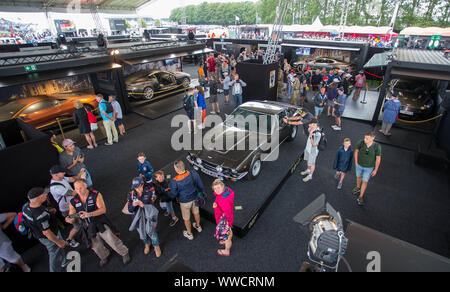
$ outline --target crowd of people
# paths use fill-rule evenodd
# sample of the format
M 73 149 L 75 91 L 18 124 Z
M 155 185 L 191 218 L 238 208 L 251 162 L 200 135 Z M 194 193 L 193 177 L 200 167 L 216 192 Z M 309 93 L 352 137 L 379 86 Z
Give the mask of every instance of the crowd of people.
M 59 271 L 71 263 L 66 257 L 67 248 L 78 248 L 82 243 L 98 255 L 100 267 L 107 265 L 111 249 L 121 256 L 124 264 L 128 264 L 131 260 L 129 249 L 120 239 L 118 230 L 108 218 L 106 205 L 102 194 L 95 189 L 95 182 L 83 152 L 72 139 L 65 139 L 59 147 L 52 132 L 51 140 L 59 154 L 59 164 L 51 168 L 48 188 L 37 187 L 30 190 L 27 195 L 29 202 L 23 207 L 23 217 L 30 234 L 48 250 L 50 271 Z M 136 230 L 143 245 L 143 253 L 148 256 L 152 246 L 157 259 L 164 253 L 160 246 L 158 219 L 160 213 L 169 218 L 168 228 L 174 227 L 182 216 L 184 224 L 182 236 L 191 241 L 202 232 L 200 209 L 204 203 L 205 186 L 196 170 L 189 170 L 181 160 L 173 163 L 173 178 L 162 170 L 155 171 L 144 152 L 137 154 L 137 171 L 126 196 L 122 213 L 131 216 L 130 231 Z M 363 88 L 366 81 L 363 70 L 355 77 L 350 70 L 333 69 L 312 70 L 308 67 L 294 70 L 285 58 L 279 70 L 279 94 L 290 100 L 293 105 L 303 105 L 308 102 L 307 93 L 312 90 L 314 114 L 303 110 L 298 117 L 285 118 L 284 123 L 295 126 L 302 126 L 307 140 L 304 153 L 307 168 L 300 173 L 304 183 L 310 182 L 316 170 L 316 163 L 321 151 L 320 146 L 324 138 L 324 132 L 318 122 L 324 111 L 335 119 L 334 130 L 338 131 L 342 129 L 341 119 L 351 88 L 355 87 L 354 98 L 358 99 L 358 88 Z M 226 104 L 232 95 L 235 107 L 242 105 L 242 94 L 246 84 L 236 72 L 236 64 L 248 53 L 244 52 L 237 60 L 224 54 L 210 55 L 201 61 L 198 71 L 200 86 L 189 88 L 185 97 L 185 108 L 190 121 L 189 131 L 195 132 L 196 128 L 203 128 L 206 115 L 206 99 L 208 91 L 213 115 L 221 112 L 218 100 L 219 90 L 223 90 Z M 362 206 L 370 179 L 377 175 L 381 162 L 381 146 L 374 141 L 376 133 L 370 132 L 352 148 L 352 141 L 347 137 L 337 151 L 332 165 L 338 191 L 342 189 L 346 175 L 355 163 L 356 185 L 352 191 L 357 197 L 357 203 Z M 224 248 L 217 249 L 218 256 L 230 256 L 233 234 L 234 191 L 220 180 L 215 180 L 211 186 L 216 201 L 212 202 L 216 223 L 215 237 Z M 120 106 L 113 96 L 104 99 L 102 95 L 97 95 L 100 113 L 107 136 L 106 146 L 118 142 L 118 134 L 125 134 Z M 88 143 L 87 149 L 98 147 L 93 133 L 96 122 L 87 108 L 77 104 L 73 119 Z M 13 249 L 8 238 L 0 230 L 0 258 L 17 265 L 25 271 L 31 270 Z M 394 93 L 384 105 L 382 133 L 387 135 L 398 114 L 401 104 Z M 18 215 L 14 213 L 0 214 L 0 221 L 4 230 Z M 194 115 L 194 108 L 200 109 L 203 118 L 197 127 Z M 181 214 L 177 214 L 174 206 L 175 202 L 179 203 Z M 62 232 L 61 223 L 69 227 L 70 231 Z M 0 260 L 0 269 L 5 270 L 5 263 Z M 277 58 L 282 61 L 278 53 Z

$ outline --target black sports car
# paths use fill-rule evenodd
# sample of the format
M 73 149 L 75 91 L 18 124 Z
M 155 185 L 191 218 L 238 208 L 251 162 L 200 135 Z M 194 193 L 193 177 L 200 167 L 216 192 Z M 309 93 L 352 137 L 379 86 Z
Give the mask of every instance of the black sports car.
M 138 99 L 152 99 L 156 95 L 169 92 L 178 89 L 182 89 L 189 86 L 191 79 L 189 74 L 181 72 L 172 72 L 160 70 L 152 70 L 148 71 L 141 71 L 130 75 L 125 78 L 125 81 L 129 95 Z
M 431 86 L 427 82 L 418 80 L 393 79 L 390 84 L 390 92 L 394 92 L 398 94 L 398 98 L 402 105 L 399 115 L 400 118 L 406 120 L 417 120 L 429 118 L 434 114 L 435 102 L 433 96 L 436 94 L 431 90 Z
M 268 101 L 252 101 L 243 104 L 233 111 L 233 113 L 227 117 L 226 121 L 222 123 L 205 133 L 204 140 L 210 141 L 210 145 L 204 145 L 204 149 L 200 151 L 190 151 L 187 159 L 194 169 L 199 170 L 208 175 L 219 178 L 225 178 L 234 181 L 240 180 L 245 177 L 251 180 L 254 179 L 261 173 L 263 161 L 268 159 L 272 150 L 280 145 L 283 141 L 291 141 L 296 138 L 298 130 L 297 126 L 290 126 L 283 122 L 283 117 L 291 117 L 299 115 L 304 109 L 283 103 Z M 254 117 L 257 124 L 252 127 L 249 123 L 242 123 L 241 118 L 248 120 Z M 217 144 L 223 145 L 222 150 L 217 150 Z M 277 141 L 278 145 L 271 145 Z

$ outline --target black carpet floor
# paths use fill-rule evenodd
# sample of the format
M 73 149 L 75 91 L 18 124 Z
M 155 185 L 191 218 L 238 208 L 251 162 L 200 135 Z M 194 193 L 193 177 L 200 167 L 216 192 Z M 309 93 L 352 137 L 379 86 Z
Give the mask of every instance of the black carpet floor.
M 121 232 L 121 238 L 130 249 L 132 263 L 124 267 L 118 255 L 112 254 L 110 261 L 104 269 L 98 268 L 98 260 L 92 251 L 81 249 L 83 271 L 156 271 L 175 255 L 180 262 L 196 271 L 246 271 L 253 272 L 298 271 L 305 257 L 309 237 L 292 218 L 320 194 L 325 193 L 329 202 L 341 213 L 344 219 L 348 219 L 444 256 L 450 257 L 450 228 L 448 222 L 450 211 L 449 182 L 447 174 L 417 167 L 414 163 L 414 152 L 382 144 L 382 161 L 379 173 L 370 183 L 367 193 L 367 201 L 365 207 L 359 207 L 351 191 L 355 184 L 354 170 L 345 178 L 343 190 L 337 191 L 332 168 L 335 153 L 345 137 L 351 138 L 354 145 L 368 131 L 372 129 L 368 124 L 343 119 L 343 131 L 335 132 L 330 128 L 331 120 L 326 115 L 319 118 L 328 136 L 328 148 L 319 154 L 316 172 L 311 182 L 303 183 L 298 172 L 291 176 L 245 238 L 234 238 L 231 257 L 217 257 L 216 250 L 219 246 L 213 237 L 215 226 L 206 220 L 202 221 L 203 231 L 200 235 L 194 232 L 195 240 L 189 241 L 181 236 L 184 228 L 182 220 L 173 227 L 168 227 L 168 218 L 161 215 L 158 229 L 163 255 L 157 260 L 153 254 L 143 255 L 143 245 L 138 238 L 138 233 L 127 231 L 132 218 L 121 213 L 131 181 L 137 171 L 136 153 L 144 151 L 155 169 L 161 168 L 180 156 L 180 152 L 174 151 L 170 146 L 171 134 L 176 130 L 170 127 L 171 118 L 183 111 L 179 111 L 155 120 L 150 120 L 137 116 L 143 122 L 142 126 L 129 130 L 124 138 L 120 138 L 120 142 L 111 147 L 104 146 L 89 151 L 86 157 L 86 163 L 93 177 L 94 185 L 104 196 L 110 218 Z M 36 246 L 24 255 L 25 261 L 31 264 L 34 271 L 48 271 L 46 252 L 42 246 Z M 303 161 L 300 170 L 305 168 Z M 178 207 L 175 212 L 180 215 Z

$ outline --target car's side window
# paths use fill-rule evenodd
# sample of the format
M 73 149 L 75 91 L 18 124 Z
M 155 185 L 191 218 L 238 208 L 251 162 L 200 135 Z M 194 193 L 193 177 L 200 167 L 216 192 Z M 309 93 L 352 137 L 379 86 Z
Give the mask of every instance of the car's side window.
M 282 120 L 286 117 L 288 117 L 288 115 L 286 111 L 287 110 L 285 110 L 281 111 L 278 115 L 279 121 L 279 127 L 282 128 L 286 126 L 286 123 Z
M 22 111 L 23 114 L 30 114 L 34 112 L 42 110 L 55 106 L 54 101 L 40 101 L 28 106 L 25 110 Z

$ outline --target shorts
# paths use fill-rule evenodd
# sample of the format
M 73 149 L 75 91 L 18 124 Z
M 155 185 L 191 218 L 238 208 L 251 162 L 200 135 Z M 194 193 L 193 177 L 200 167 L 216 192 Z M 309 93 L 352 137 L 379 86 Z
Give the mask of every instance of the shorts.
M 361 178 L 362 176 L 362 180 L 365 182 L 369 182 L 370 179 L 373 171 L 374 169 L 374 167 L 368 167 L 370 168 L 364 167 L 363 167 L 357 164 L 356 167 L 356 176 L 357 178 Z
M 211 94 L 209 99 L 210 103 L 214 103 L 218 102 L 217 94 Z
M 321 115 L 324 109 L 324 107 L 319 107 L 315 106 L 315 116 L 317 116 Z
M 1 259 L 2 259 L 9 263 L 14 263 L 18 262 L 21 258 L 21 257 L 13 248 L 11 242 L 5 242 L 0 245 L 0 268 L 1 267 L 5 266 L 4 265 L 3 261 Z
M 319 85 L 312 85 L 312 90 L 314 91 L 318 91 L 319 89 Z
M 307 165 L 310 166 L 315 166 L 317 155 L 318 154 L 313 155 L 309 152 L 305 150 L 304 155 L 304 160 L 308 161 L 307 162 Z
M 344 111 L 336 108 L 335 109 L 334 113 L 335 117 L 340 118 L 343 114 Z
M 191 202 L 184 203 L 180 203 L 180 207 L 182 215 L 183 220 L 190 220 L 190 215 L 192 211 L 192 214 L 199 214 L 199 206 L 198 208 L 195 204 L 195 201 L 191 201 Z
M 188 111 L 186 112 L 189 120 L 195 120 L 194 113 L 194 111 L 192 110 L 190 111 Z
M 230 94 L 230 90 L 228 89 L 224 89 L 224 95 L 227 96 Z
M 81 221 L 80 219 L 76 219 L 74 223 L 72 225 L 74 229 L 78 231 L 79 230 L 81 229 Z M 65 218 L 69 215 L 69 211 L 61 211 L 62 216 Z
M 117 118 L 114 122 L 116 126 L 120 126 L 124 123 L 122 123 L 122 119 Z

